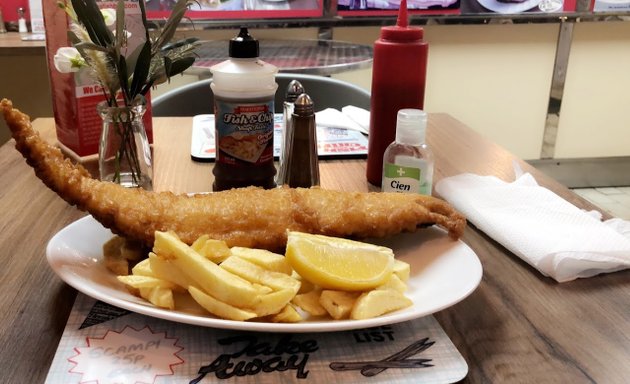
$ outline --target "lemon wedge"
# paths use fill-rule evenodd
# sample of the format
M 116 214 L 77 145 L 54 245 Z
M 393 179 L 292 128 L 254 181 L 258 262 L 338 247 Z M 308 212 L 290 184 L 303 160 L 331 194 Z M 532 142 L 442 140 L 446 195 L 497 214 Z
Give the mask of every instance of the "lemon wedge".
M 295 271 L 305 279 L 322 288 L 351 291 L 359 291 L 371 289 L 383 284 L 391 277 L 394 263 L 394 254 L 391 249 L 366 243 L 339 238 L 295 232 L 289 232 L 286 251 L 286 259 Z

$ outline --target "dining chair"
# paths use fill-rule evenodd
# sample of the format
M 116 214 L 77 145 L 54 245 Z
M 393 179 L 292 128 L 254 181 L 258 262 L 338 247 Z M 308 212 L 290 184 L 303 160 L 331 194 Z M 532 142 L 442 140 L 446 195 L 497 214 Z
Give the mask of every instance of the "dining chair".
M 341 110 L 342 107 L 350 105 L 370 110 L 370 93 L 363 89 L 350 83 L 329 77 L 303 74 L 280 73 L 275 76 L 278 87 L 275 97 L 275 113 L 282 113 L 288 84 L 293 80 L 298 80 L 303 86 L 306 92 L 313 101 L 316 112 L 328 108 L 333 108 Z M 206 79 L 179 87 L 154 98 L 152 102 L 152 115 L 156 117 L 171 116 L 192 116 L 200 114 L 213 114 L 213 93 L 210 87 L 211 79 Z

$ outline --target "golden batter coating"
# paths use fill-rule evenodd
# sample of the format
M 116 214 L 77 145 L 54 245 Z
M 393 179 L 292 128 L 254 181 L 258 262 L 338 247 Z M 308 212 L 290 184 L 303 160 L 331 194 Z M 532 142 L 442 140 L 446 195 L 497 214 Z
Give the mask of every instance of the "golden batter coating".
M 65 159 L 60 150 L 44 141 L 32 128 L 29 117 L 13 107 L 12 102 L 4 98 L 0 104 L 18 149 L 41 180 L 70 204 L 90 213 L 95 219 L 115 233 L 151 246 L 155 231 L 173 231 L 189 244 L 204 233 L 213 238 L 225 240 L 229 246 L 255 247 L 276 250 L 285 247 L 287 230 L 354 238 L 383 237 L 403 232 L 413 232 L 419 227 L 436 224 L 446 229 L 452 238 L 460 238 L 466 226 L 466 219 L 446 202 L 437 198 L 413 194 L 342 192 L 319 188 L 295 189 L 285 187 L 266 190 L 252 187 L 193 196 L 126 188 L 114 183 L 94 180 L 83 167 Z

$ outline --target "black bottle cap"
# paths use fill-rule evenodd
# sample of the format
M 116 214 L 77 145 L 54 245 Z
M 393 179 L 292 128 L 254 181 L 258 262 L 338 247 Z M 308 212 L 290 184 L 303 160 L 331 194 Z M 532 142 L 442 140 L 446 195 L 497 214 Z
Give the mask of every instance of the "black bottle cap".
M 251 36 L 248 31 L 246 27 L 241 27 L 239 34 L 229 41 L 229 57 L 236 58 L 257 58 L 259 55 L 259 45 L 258 41 Z

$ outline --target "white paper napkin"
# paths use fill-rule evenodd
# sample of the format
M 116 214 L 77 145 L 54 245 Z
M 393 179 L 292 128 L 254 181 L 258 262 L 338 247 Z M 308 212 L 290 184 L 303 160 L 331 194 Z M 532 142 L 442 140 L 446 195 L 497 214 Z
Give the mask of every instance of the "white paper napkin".
M 342 108 L 342 113 L 362 127 L 364 134 L 369 134 L 370 115 L 370 111 L 365 109 L 354 106 L 349 105 Z
M 355 120 L 352 116 L 353 109 L 350 109 L 350 115 L 348 114 L 333 108 L 328 108 L 316 113 L 316 122 L 318 126 L 322 126 L 334 128 L 340 128 L 353 130 L 368 134 L 369 130 L 369 112 L 365 111 L 368 113 L 368 121 L 367 126 L 365 126 Z
M 436 191 L 485 233 L 544 274 L 562 282 L 630 268 L 630 222 L 615 218 L 602 223 L 600 212 L 587 212 L 576 207 L 549 190 L 538 185 L 531 174 L 525 173 L 512 183 L 505 182 L 495 177 L 463 174 L 441 180 L 436 186 Z

